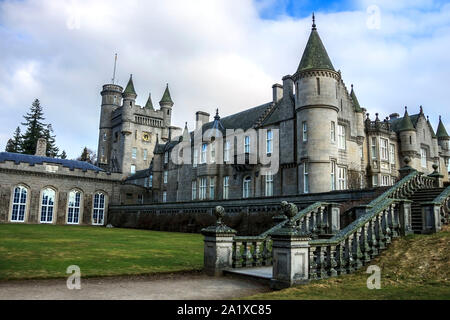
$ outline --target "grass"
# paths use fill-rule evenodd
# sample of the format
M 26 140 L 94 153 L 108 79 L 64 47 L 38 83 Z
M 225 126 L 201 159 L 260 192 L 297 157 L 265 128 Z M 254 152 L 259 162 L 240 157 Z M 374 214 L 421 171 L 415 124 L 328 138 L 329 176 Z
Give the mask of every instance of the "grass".
M 381 289 L 368 290 L 366 282 L 370 274 L 365 273 L 368 266 L 362 267 L 357 273 L 312 282 L 306 285 L 298 286 L 278 291 L 251 296 L 245 299 L 274 299 L 289 300 L 294 299 L 298 300 L 321 299 L 355 299 L 359 300 L 386 299 L 390 300 L 395 299 L 450 299 L 450 229 L 447 225 L 442 232 L 430 235 L 413 235 L 397 239 L 381 254 L 368 265 L 378 265 L 381 269 Z
M 203 268 L 203 237 L 198 234 L 193 234 L 162 232 L 130 229 L 106 228 L 86 226 L 0 224 L 0 280 L 23 279 L 37 279 L 67 277 L 66 270 L 69 265 L 79 265 L 83 277 L 129 275 L 136 275 L 184 271 L 199 270 Z

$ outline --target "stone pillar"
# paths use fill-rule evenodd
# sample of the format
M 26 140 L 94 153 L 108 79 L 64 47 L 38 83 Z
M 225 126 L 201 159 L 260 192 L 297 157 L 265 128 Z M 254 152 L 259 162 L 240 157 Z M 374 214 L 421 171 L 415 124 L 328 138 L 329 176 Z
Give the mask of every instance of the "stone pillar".
M 399 169 L 400 177 L 400 179 L 406 176 L 412 172 L 416 171 L 418 171 L 409 166 L 410 161 L 411 161 L 410 157 L 406 156 L 404 159 L 405 166 Z
M 411 208 L 412 202 L 411 200 L 402 200 L 399 205 L 399 216 L 401 233 L 402 237 L 413 233 L 412 226 Z
M 292 219 L 298 211 L 297 207 L 294 204 L 283 201 L 282 206 L 288 219 L 289 219 L 282 228 L 271 234 L 272 239 L 273 271 L 271 282 L 271 288 L 276 289 L 281 289 L 294 285 L 308 282 L 309 276 L 309 240 L 311 240 L 310 235 L 301 234 L 296 227 Z
M 37 156 L 46 156 L 47 140 L 44 138 L 39 138 L 37 142 L 35 154 Z
M 434 186 L 436 188 L 442 188 L 443 186 L 443 175 L 441 175 L 438 171 L 438 166 L 437 164 L 433 164 L 432 166 L 434 170 L 433 173 L 429 174 L 428 176 L 435 179 Z
M 209 275 L 215 276 L 222 275 L 224 269 L 231 268 L 232 266 L 232 259 L 233 239 L 237 232 L 222 223 L 222 219 L 225 212 L 224 208 L 220 206 L 216 206 L 214 212 L 217 219 L 216 225 L 202 229 L 201 233 L 204 235 L 204 270 Z
M 429 202 L 425 203 L 422 203 L 422 233 L 427 234 L 439 232 L 441 229 L 441 222 L 440 215 L 441 205 L 433 202 Z
M 336 203 L 330 203 L 327 208 L 328 214 L 327 214 L 329 230 L 330 233 L 333 234 L 337 233 L 340 229 L 340 205 Z

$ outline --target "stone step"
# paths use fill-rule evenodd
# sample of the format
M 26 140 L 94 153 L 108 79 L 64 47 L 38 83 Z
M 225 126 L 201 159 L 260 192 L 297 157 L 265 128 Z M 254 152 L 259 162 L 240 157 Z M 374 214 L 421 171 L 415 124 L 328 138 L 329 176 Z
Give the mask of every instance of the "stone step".
M 257 280 L 268 284 L 272 278 L 272 274 L 273 268 L 272 266 L 265 266 L 263 267 L 238 268 L 223 270 L 224 274 L 225 275 L 236 276 L 242 278 Z

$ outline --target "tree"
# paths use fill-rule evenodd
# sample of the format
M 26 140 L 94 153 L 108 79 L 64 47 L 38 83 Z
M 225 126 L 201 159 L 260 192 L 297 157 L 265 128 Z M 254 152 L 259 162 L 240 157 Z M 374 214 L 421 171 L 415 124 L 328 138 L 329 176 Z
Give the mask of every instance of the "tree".
M 26 126 L 26 131 L 23 136 L 23 140 L 21 145 L 22 153 L 27 154 L 35 154 L 35 149 L 37 144 L 38 138 L 45 137 L 45 133 L 46 125 L 42 121 L 46 119 L 43 116 L 43 110 L 38 99 L 35 99 L 31 107 L 29 112 L 24 116 L 25 121 L 22 125 Z
M 17 127 L 14 133 L 14 134 L 13 138 L 8 140 L 5 151 L 7 152 L 20 153 L 21 153 L 22 145 L 22 137 L 20 127 Z
M 63 150 L 59 157 L 62 159 L 67 159 L 67 155 L 65 151 L 66 150 Z
M 57 157 L 58 155 L 59 149 L 55 144 L 55 135 L 52 135 L 53 131 L 52 126 L 51 124 L 48 124 L 44 130 L 44 136 L 42 136 L 46 139 L 47 143 L 46 150 L 46 155 L 49 157 Z
M 84 147 L 83 151 L 80 157 L 77 158 L 77 160 L 82 161 L 89 162 L 87 163 L 95 164 L 96 160 L 96 153 L 86 147 Z

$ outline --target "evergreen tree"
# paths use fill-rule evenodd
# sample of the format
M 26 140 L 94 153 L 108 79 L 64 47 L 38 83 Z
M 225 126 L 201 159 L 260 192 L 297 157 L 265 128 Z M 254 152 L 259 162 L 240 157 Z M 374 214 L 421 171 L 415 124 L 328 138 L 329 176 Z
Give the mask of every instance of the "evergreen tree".
M 13 138 L 8 140 L 5 151 L 7 152 L 20 153 L 21 153 L 22 139 L 22 137 L 20 127 L 17 127 L 14 133 L 14 134 Z
M 24 117 L 26 121 L 22 125 L 26 126 L 26 131 L 22 138 L 23 138 L 21 146 L 22 153 L 27 154 L 35 154 L 35 149 L 37 144 L 37 140 L 42 137 L 45 137 L 45 133 L 46 125 L 42 121 L 46 119 L 43 116 L 43 110 L 38 99 L 35 99 L 28 113 Z
M 83 151 L 80 157 L 77 158 L 77 160 L 82 161 L 89 162 L 87 163 L 95 164 L 96 160 L 96 153 L 86 147 L 84 147 Z
M 42 136 L 46 139 L 47 143 L 46 149 L 46 155 L 49 157 L 57 157 L 58 155 L 59 149 L 55 144 L 55 135 L 52 135 L 53 131 L 52 126 L 51 124 L 48 124 L 44 130 L 44 135 Z
M 67 155 L 65 151 L 66 150 L 63 150 L 59 157 L 62 159 L 67 159 Z

